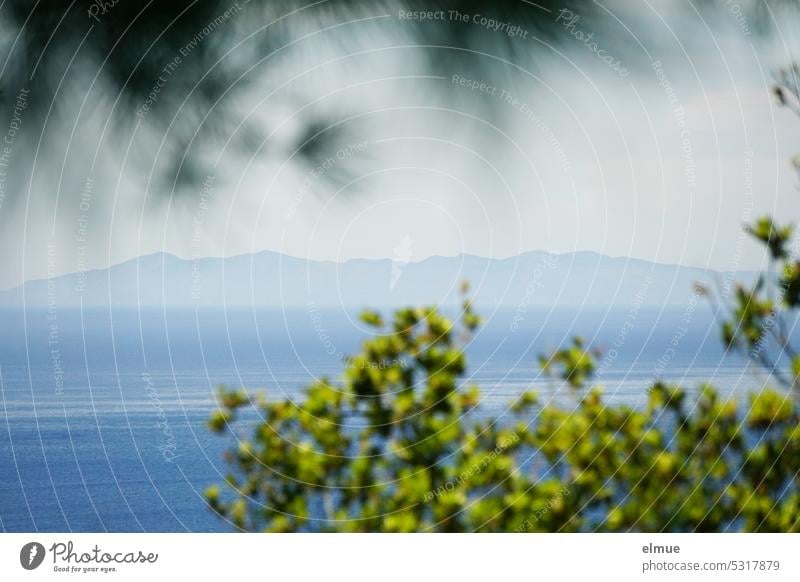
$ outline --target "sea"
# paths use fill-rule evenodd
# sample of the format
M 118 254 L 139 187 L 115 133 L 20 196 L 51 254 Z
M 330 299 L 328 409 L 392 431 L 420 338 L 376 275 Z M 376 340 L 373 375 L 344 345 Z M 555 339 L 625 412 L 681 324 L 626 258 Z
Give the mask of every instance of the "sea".
M 233 531 L 232 527 L 209 510 L 201 494 L 208 485 L 222 483 L 228 470 L 222 455 L 235 439 L 210 433 L 205 422 L 216 407 L 215 396 L 220 385 L 264 392 L 269 399 L 297 399 L 316 377 L 340 378 L 346 359 L 374 332 L 359 320 L 357 310 L 310 307 L 292 309 L 204 308 L 93 308 L 0 310 L 0 530 L 8 532 L 196 532 Z M 482 396 L 479 413 L 503 421 L 516 394 L 529 389 L 538 389 L 542 401 L 574 406 L 580 394 L 540 372 L 538 356 L 568 344 L 575 335 L 601 354 L 593 383 L 603 387 L 608 402 L 644 406 L 649 386 L 657 379 L 679 384 L 694 396 L 707 381 L 737 400 L 776 382 L 740 354 L 725 353 L 720 342 L 719 318 L 702 299 L 675 307 L 583 307 L 496 309 L 480 307 L 485 323 L 471 338 L 465 338 L 469 369 L 462 381 L 480 385 Z

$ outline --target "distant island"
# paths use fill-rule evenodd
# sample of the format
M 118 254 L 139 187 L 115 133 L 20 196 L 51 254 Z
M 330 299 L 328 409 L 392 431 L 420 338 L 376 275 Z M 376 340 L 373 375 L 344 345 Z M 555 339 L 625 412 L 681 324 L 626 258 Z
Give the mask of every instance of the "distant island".
M 356 259 L 340 262 L 310 260 L 267 251 L 224 258 L 183 259 L 167 253 L 150 254 L 111 267 L 27 282 L 16 288 L 0 292 L 0 307 L 44 307 L 48 305 L 96 307 L 189 307 L 193 306 L 260 307 L 341 306 L 352 307 L 426 304 L 436 299 L 441 306 L 458 304 L 460 282 L 470 280 L 475 304 L 525 310 L 528 306 L 653 306 L 686 305 L 692 298 L 696 282 L 723 288 L 735 281 L 752 282 L 756 272 L 723 272 L 623 258 L 613 258 L 592 252 L 552 253 L 537 250 L 501 260 L 464 254 L 452 257 L 435 256 L 414 262 L 400 252 L 397 259 Z

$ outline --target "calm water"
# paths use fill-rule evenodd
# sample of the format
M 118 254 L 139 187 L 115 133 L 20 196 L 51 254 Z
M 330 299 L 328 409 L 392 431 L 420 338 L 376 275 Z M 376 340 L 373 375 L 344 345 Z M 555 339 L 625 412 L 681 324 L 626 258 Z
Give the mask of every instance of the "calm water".
M 215 388 L 221 384 L 266 390 L 273 398 L 292 397 L 317 375 L 338 376 L 344 354 L 354 352 L 368 332 L 349 313 L 319 309 L 292 311 L 200 310 L 169 311 L 104 310 L 2 311 L 0 318 L 0 529 L 7 531 L 221 531 L 231 529 L 207 509 L 201 495 L 207 485 L 221 481 L 226 470 L 221 458 L 227 440 L 208 433 L 203 423 L 214 406 Z M 483 389 L 483 413 L 501 417 L 517 392 L 535 386 L 545 397 L 569 403 L 571 396 L 538 375 L 536 355 L 555 348 L 577 333 L 608 354 L 600 366 L 598 382 L 604 385 L 611 401 L 641 405 L 654 375 L 681 382 L 687 389 L 696 390 L 701 380 L 712 379 L 724 393 L 762 387 L 766 379 L 747 368 L 738 356 L 724 356 L 718 341 L 718 329 L 708 308 L 702 304 L 667 310 L 530 310 L 525 313 L 494 312 L 468 348 L 471 374 Z

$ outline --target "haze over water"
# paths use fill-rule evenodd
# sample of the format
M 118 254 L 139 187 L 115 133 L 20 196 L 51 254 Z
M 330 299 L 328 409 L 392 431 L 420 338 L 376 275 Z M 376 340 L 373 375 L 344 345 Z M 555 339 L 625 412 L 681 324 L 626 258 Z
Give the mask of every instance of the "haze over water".
M 58 311 L 56 341 L 45 310 L 4 311 L 0 340 L 0 441 L 0 525 L 4 531 L 226 531 L 232 528 L 210 512 L 201 496 L 204 487 L 220 481 L 226 472 L 222 455 L 227 440 L 211 434 L 204 423 L 215 406 L 215 389 L 220 384 L 266 390 L 270 398 L 292 398 L 317 376 L 339 377 L 347 354 L 354 353 L 368 332 L 352 312 L 331 309 L 259 310 L 65 310 Z M 543 403 L 555 400 L 563 406 L 576 401 L 578 394 L 539 374 L 537 357 L 578 335 L 607 354 L 599 360 L 597 383 L 604 386 L 610 402 L 643 406 L 648 386 L 656 376 L 682 384 L 692 395 L 708 379 L 724 394 L 742 395 L 748 389 L 762 387 L 768 379 L 749 370 L 739 355 L 724 355 L 710 308 L 701 302 L 687 319 L 683 309 L 531 309 L 521 315 L 513 310 L 496 311 L 468 345 L 469 379 L 481 385 L 483 398 L 478 413 L 503 419 L 516 394 L 532 387 L 540 391 Z

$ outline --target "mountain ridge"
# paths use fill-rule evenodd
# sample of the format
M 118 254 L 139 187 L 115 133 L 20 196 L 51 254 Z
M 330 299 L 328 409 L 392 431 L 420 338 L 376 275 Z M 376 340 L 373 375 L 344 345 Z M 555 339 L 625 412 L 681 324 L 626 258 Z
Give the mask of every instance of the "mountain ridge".
M 648 305 L 684 304 L 694 292 L 695 281 L 710 283 L 714 278 L 733 275 L 736 280 L 750 280 L 758 274 L 752 271 L 722 271 L 655 262 L 629 257 L 612 257 L 589 251 L 554 253 L 539 249 L 504 258 L 490 258 L 464 253 L 452 256 L 432 255 L 419 260 L 354 258 L 342 262 L 301 258 L 266 250 L 227 257 L 183 258 L 168 252 L 149 253 L 108 267 L 61 275 L 50 279 L 36 279 L 0 292 L 0 306 L 188 306 L 293 306 L 304 305 L 389 306 L 424 303 L 457 304 L 461 280 L 471 281 L 475 303 L 524 307 L 531 305 Z

